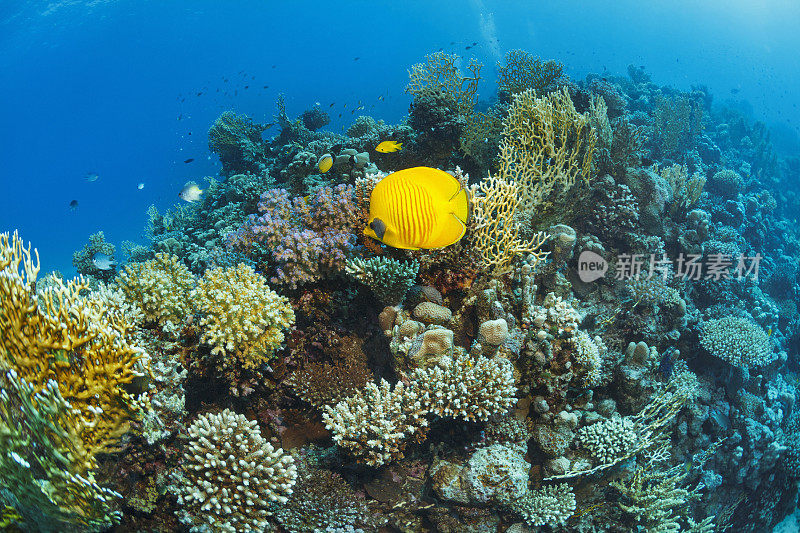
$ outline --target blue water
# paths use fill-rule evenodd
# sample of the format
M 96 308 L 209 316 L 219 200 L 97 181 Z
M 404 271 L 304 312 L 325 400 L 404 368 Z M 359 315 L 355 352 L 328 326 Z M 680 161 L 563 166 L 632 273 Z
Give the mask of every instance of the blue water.
M 409 66 L 440 48 L 483 61 L 485 80 L 494 80 L 495 64 L 508 49 L 521 48 L 564 63 L 570 76 L 579 79 L 590 72 L 624 74 L 628 64 L 645 65 L 655 82 L 687 90 L 694 84 L 708 85 L 717 101 L 734 100 L 773 127 L 773 140 L 780 151 L 797 148 L 800 75 L 796 54 L 799 47 L 800 3 L 780 0 L 720 2 L 663 1 L 643 3 L 634 1 L 464 2 L 339 2 L 332 6 L 317 2 L 105 1 L 23 2 L 6 0 L 0 4 L 0 104 L 3 114 L 0 123 L 0 231 L 17 229 L 39 249 L 44 270 L 57 269 L 72 275 L 71 252 L 82 247 L 90 234 L 103 229 L 108 240 L 118 245 L 124 240 L 141 241 L 149 204 L 163 209 L 175 203 L 183 182 L 216 174 L 220 164 L 208 152 L 206 132 L 216 117 L 227 108 L 251 115 L 257 122 L 270 122 L 277 94 L 284 93 L 290 117 L 319 102 L 332 113 L 331 129 L 337 132 L 351 123 L 353 107 L 363 100 L 366 113 L 389 122 L 400 121 L 411 99 L 403 92 Z M 482 81 L 481 95 L 495 94 L 491 81 Z M 92 171 L 101 177 L 91 184 L 82 177 Z M 80 203 L 76 211 L 68 207 L 72 199 Z

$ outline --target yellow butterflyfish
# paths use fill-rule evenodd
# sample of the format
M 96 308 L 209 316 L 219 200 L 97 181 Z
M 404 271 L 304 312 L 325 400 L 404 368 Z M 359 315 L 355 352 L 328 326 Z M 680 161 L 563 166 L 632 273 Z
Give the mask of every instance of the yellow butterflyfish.
M 390 141 L 384 141 L 377 145 L 375 149 L 377 152 L 386 153 L 394 152 L 398 151 L 402 149 L 402 142 Z
M 466 232 L 466 224 L 469 214 L 469 199 L 467 191 L 455 177 L 443 171 L 427 167 L 414 167 L 389 174 L 376 185 L 371 194 L 368 226 L 364 230 L 364 234 L 392 247 L 406 249 L 432 249 L 446 247 L 460 240 Z
M 321 173 L 325 173 L 329 171 L 333 165 L 334 159 L 332 155 L 328 153 L 326 153 L 319 159 L 318 164 L 318 168 Z

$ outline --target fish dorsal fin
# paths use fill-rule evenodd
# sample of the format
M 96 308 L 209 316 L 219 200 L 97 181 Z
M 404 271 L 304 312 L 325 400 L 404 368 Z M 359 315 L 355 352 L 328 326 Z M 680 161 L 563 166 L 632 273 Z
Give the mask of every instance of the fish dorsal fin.
M 403 178 L 407 179 L 411 182 L 424 188 L 431 195 L 431 199 L 436 202 L 441 201 L 448 202 L 461 188 L 460 182 L 453 176 L 443 171 L 428 167 L 413 167 L 399 172 L 396 174 L 402 174 Z

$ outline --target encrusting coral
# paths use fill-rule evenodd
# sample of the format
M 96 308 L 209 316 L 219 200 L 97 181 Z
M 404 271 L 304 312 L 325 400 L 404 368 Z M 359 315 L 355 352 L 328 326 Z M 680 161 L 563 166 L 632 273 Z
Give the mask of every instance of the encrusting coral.
M 235 267 L 209 269 L 200 280 L 191 296 L 201 316 L 200 323 L 204 327 L 202 341 L 212 346 L 212 353 L 223 356 L 223 365 L 231 367 L 238 366 L 251 369 L 270 359 L 284 340 L 284 330 L 292 326 L 295 319 L 294 312 L 286 299 L 270 289 L 263 277 L 257 274 L 248 265 L 240 264 Z
M 234 533 L 242 531 L 261 531 L 268 527 L 267 517 L 271 515 L 270 507 L 274 503 L 285 504 L 297 479 L 297 470 L 292 456 L 275 447 L 263 438 L 256 422 L 227 409 L 219 413 L 202 415 L 188 428 L 189 442 L 180 471 L 176 474 L 172 491 L 178 495 L 179 513 L 181 521 L 199 531 L 204 527 L 210 530 Z

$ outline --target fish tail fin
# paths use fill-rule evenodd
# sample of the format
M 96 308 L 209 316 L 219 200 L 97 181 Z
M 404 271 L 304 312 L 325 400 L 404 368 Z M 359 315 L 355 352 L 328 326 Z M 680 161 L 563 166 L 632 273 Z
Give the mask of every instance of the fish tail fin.
M 401 150 L 402 148 L 403 143 L 401 142 L 397 142 L 396 145 L 397 150 Z

